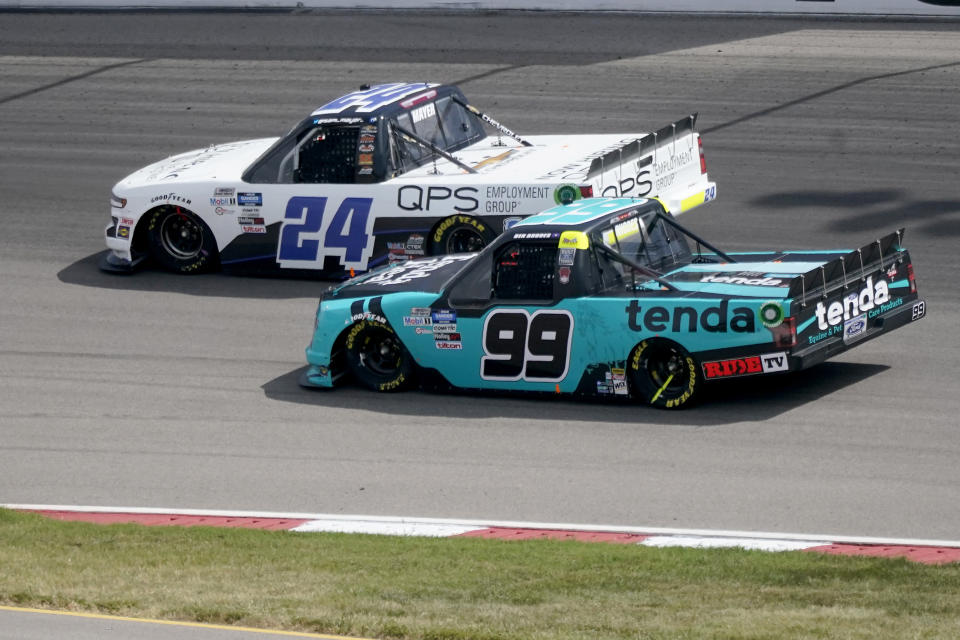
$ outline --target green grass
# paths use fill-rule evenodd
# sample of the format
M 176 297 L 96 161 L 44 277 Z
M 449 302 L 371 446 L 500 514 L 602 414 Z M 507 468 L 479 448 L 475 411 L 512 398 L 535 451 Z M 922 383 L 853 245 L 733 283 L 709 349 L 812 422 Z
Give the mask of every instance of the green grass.
M 0 604 L 393 639 L 461 640 L 621 638 L 625 639 L 960 638 L 960 564 L 928 566 L 897 559 L 860 558 L 798 552 L 774 553 L 739 550 L 656 549 L 631 545 L 542 540 L 504 541 L 462 538 L 429 539 L 363 535 L 299 533 L 199 527 L 150 527 L 59 522 L 36 515 L 0 509 Z

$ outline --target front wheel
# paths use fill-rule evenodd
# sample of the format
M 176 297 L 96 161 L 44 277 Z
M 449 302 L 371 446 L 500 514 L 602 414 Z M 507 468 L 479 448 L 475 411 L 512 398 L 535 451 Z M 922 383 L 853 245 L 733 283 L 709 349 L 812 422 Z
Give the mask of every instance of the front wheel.
M 480 220 L 466 215 L 455 215 L 441 221 L 434 230 L 431 236 L 431 254 L 436 255 L 473 252 L 480 251 L 496 238 L 496 233 Z
M 390 326 L 376 320 L 362 320 L 351 327 L 345 338 L 345 349 L 348 368 L 359 383 L 375 391 L 394 391 L 407 387 L 412 381 L 413 368 L 411 356 Z
M 180 273 L 200 273 L 216 268 L 218 261 L 218 253 L 215 238 L 207 225 L 194 213 L 181 207 L 169 206 L 158 208 L 148 214 L 147 228 L 150 254 L 163 268 Z
M 628 367 L 631 384 L 638 399 L 659 408 L 674 409 L 690 406 L 698 399 L 701 383 L 701 375 L 695 358 L 679 345 L 667 340 L 645 340 L 635 347 L 628 360 Z

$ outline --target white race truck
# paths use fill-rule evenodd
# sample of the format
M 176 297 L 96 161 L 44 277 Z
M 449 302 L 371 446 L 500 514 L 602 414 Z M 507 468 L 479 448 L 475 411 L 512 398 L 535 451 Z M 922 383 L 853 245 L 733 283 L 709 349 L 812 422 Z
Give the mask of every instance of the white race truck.
M 479 250 L 521 219 L 553 206 L 591 196 L 658 197 L 675 216 L 716 197 L 716 186 L 709 178 L 693 115 L 650 133 L 541 135 L 522 138 L 469 104 L 457 86 L 426 83 L 390 83 L 361 89 L 321 106 L 283 137 L 219 144 L 177 155 L 140 169 L 114 185 L 111 197 L 111 221 L 104 232 L 108 249 L 100 264 L 107 271 L 129 271 L 148 260 L 175 272 L 192 273 L 215 269 L 257 274 L 284 273 L 328 278 L 354 274 L 384 264 L 422 256 Z

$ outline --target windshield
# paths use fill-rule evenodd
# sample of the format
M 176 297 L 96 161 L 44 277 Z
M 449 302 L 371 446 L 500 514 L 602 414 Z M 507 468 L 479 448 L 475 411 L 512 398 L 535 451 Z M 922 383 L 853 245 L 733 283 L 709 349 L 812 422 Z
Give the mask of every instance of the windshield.
M 447 96 L 411 109 L 411 111 L 399 114 L 393 121 L 401 129 L 412 133 L 425 142 L 447 152 L 453 152 L 482 139 L 485 135 L 480 120 L 451 98 Z M 395 135 L 393 139 L 393 164 L 401 172 L 410 170 L 434 158 L 436 154 L 428 147 L 401 135 Z M 395 134 L 400 132 L 395 129 Z
M 620 216 L 609 225 L 593 232 L 593 245 L 603 248 L 596 252 L 599 267 L 604 285 L 608 287 L 627 282 L 637 283 L 650 280 L 651 276 L 666 273 L 693 261 L 693 256 L 685 236 L 659 213 L 643 216 L 635 210 Z

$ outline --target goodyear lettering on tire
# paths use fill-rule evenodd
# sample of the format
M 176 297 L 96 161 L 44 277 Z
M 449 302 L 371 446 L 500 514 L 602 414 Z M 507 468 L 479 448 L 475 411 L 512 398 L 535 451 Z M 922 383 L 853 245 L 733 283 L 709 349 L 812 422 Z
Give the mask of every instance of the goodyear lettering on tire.
M 462 224 L 471 226 L 477 229 L 478 232 L 482 233 L 486 231 L 486 226 L 476 219 L 470 216 L 460 215 L 456 215 L 443 220 L 437 227 L 433 237 L 434 243 L 440 243 L 446 231 L 451 227 L 457 224 Z
M 668 399 L 666 403 L 666 408 L 677 408 L 689 401 L 693 395 L 696 388 L 697 380 L 697 375 L 694 361 L 690 356 L 685 359 L 689 373 L 689 376 L 686 389 L 679 397 L 672 399 Z

